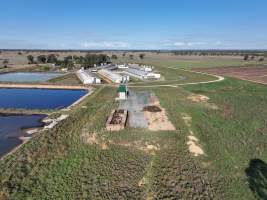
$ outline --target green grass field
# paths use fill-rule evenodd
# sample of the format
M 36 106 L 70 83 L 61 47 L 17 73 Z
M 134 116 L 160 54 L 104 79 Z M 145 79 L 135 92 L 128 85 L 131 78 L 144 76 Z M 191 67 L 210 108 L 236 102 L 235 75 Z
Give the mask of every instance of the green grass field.
M 267 106 L 267 87 L 242 81 L 231 79 L 227 79 L 226 81 L 218 83 L 206 84 L 191 86 L 184 86 L 182 90 L 173 88 L 166 91 L 158 91 L 162 103 L 167 109 L 172 119 L 179 117 L 174 114 L 181 113 L 185 113 L 192 117 L 192 128 L 199 139 L 206 153 L 203 163 L 207 166 L 207 170 L 214 171 L 218 173 L 220 181 L 224 190 L 224 199 L 255 199 L 249 187 L 260 188 L 265 179 L 256 177 L 247 177 L 246 170 L 249 166 L 252 159 L 260 159 L 265 162 L 267 161 L 267 143 L 265 139 L 267 132 L 266 126 Z M 191 92 L 199 94 L 204 94 L 210 98 L 209 102 L 219 107 L 215 110 L 206 105 L 202 103 L 191 103 L 185 98 L 187 92 Z M 257 175 L 257 168 L 251 170 Z M 184 93 L 184 97 L 177 96 Z M 248 178 L 251 178 L 252 181 L 248 182 Z
M 48 82 L 57 84 L 74 85 L 80 85 L 81 83 L 80 81 L 74 73 L 69 73 L 71 74 L 67 74 L 59 77 L 54 78 L 49 80 Z
M 109 113 L 117 104 L 114 100 L 116 93 L 116 88 L 106 87 L 99 87 L 93 95 L 87 98 L 84 102 L 69 113 L 70 117 L 53 129 L 36 136 L 30 141 L 13 154 L 0 161 L 0 199 L 228 199 L 265 199 L 266 195 L 267 145 L 266 137 L 267 131 L 266 119 L 267 113 L 267 87 L 261 85 L 235 79 L 227 79 L 221 82 L 177 87 L 167 87 L 133 88 L 137 90 L 149 90 L 154 92 L 159 99 L 162 107 L 166 109 L 169 118 L 176 127 L 176 131 L 162 131 L 154 132 L 142 129 L 128 129 L 115 133 L 105 132 L 105 122 Z M 197 157 L 193 156 L 188 150 L 187 139 L 190 130 L 194 132 L 205 154 Z M 163 66 L 170 66 L 166 64 L 162 66 L 156 66 L 172 81 L 182 70 L 174 71 Z M 203 94 L 211 99 L 207 102 L 193 102 L 187 98 L 193 94 Z M 190 124 L 185 122 L 183 116 L 188 116 L 193 119 Z M 152 145 L 158 148 L 153 150 L 147 148 L 147 145 Z M 206 80 L 210 77 L 202 76 L 195 79 Z M 194 74 L 186 75 L 190 77 Z
M 159 85 L 178 84 L 191 83 L 205 81 L 212 81 L 217 79 L 217 78 L 213 76 L 200 74 L 192 72 L 185 71 L 178 68 L 173 68 L 160 67 L 156 67 L 157 72 L 159 72 L 163 78 L 165 80 L 147 81 L 129 83 L 129 86 L 144 86 Z

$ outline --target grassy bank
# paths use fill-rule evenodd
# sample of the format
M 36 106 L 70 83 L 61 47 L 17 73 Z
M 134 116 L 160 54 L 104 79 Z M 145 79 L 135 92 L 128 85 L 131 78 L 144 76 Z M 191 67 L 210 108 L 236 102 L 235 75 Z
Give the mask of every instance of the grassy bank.
M 49 83 L 70 85 L 81 85 L 81 82 L 80 81 L 75 74 L 76 73 L 71 73 L 61 76 L 51 79 L 48 81 Z

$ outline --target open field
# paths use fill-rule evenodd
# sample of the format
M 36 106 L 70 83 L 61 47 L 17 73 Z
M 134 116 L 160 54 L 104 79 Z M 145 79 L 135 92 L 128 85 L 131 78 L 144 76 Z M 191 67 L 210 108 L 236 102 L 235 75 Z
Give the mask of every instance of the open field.
M 191 86 L 184 86 L 183 88 L 188 91 L 199 94 L 204 94 L 211 99 L 206 103 L 192 103 L 188 102 L 186 95 L 182 98 L 177 98 L 174 92 L 182 93 L 176 89 L 171 89 L 161 94 L 161 102 L 164 103 L 169 113 L 176 113 L 178 108 L 174 109 L 180 104 L 178 113 L 183 113 L 192 118 L 191 125 L 191 129 L 199 140 L 204 150 L 206 156 L 202 164 L 206 165 L 209 170 L 214 170 L 220 175 L 225 193 L 224 199 L 254 199 L 254 198 L 248 186 L 255 188 L 260 187 L 257 183 L 264 181 L 254 175 L 258 173 L 256 168 L 252 169 L 252 177 L 246 175 L 246 169 L 250 166 L 250 161 L 256 158 L 266 162 L 266 142 L 264 138 L 267 134 L 266 123 L 266 110 L 267 106 L 266 101 L 267 88 L 259 85 L 231 79 L 223 82 Z
M 158 83 L 134 83 L 134 91 L 152 91 L 160 101 L 160 106 L 166 110 L 167 117 L 176 128 L 172 131 L 150 131 L 146 129 L 133 129 L 128 127 L 122 131 L 112 133 L 105 130 L 105 123 L 110 112 L 119 105 L 114 100 L 116 93 L 116 87 L 98 86 L 95 92 L 72 110 L 68 111 L 69 117 L 54 128 L 33 137 L 30 141 L 15 152 L 0 161 L 0 170 L 4 173 L 0 173 L 0 199 L 104 199 L 230 199 L 255 199 L 263 194 L 265 180 L 262 175 L 267 168 L 267 143 L 266 139 L 267 129 L 266 121 L 267 111 L 267 90 L 266 86 L 226 77 L 224 81 L 213 83 L 175 87 L 148 87 Z M 182 70 L 177 66 L 161 60 L 162 66 L 156 59 L 155 64 L 156 70 L 160 71 L 165 78 L 164 84 L 174 84 L 193 81 L 208 81 L 217 79 L 212 76 L 198 74 Z M 267 196 L 261 196 L 262 200 Z
M 145 56 L 143 60 L 139 59 L 139 54 L 141 53 L 127 53 L 125 57 L 124 58 L 121 53 L 118 57 L 119 59 L 114 61 L 116 62 L 137 63 L 147 64 L 155 66 L 167 67 L 190 68 L 214 67 L 233 66 L 238 66 L 255 65 L 260 63 L 255 59 L 255 60 L 244 61 L 242 56 L 202 56 L 190 55 L 192 56 L 186 55 L 174 55 L 170 53 L 162 53 L 158 54 L 154 53 L 150 53 L 144 52 Z M 130 54 L 134 55 L 134 59 L 130 59 L 129 56 Z M 265 60 L 264 63 L 267 63 Z
M 215 68 L 211 68 L 197 69 L 195 70 L 200 71 L 218 75 L 226 76 L 247 80 L 254 82 L 262 83 L 263 84 L 267 84 L 267 66 L 261 66 L 255 67 L 257 66 L 253 67 L 233 67 Z
M 106 54 L 111 57 L 113 55 L 117 55 L 119 60 L 112 60 L 115 62 L 123 62 L 151 64 L 151 65 L 162 66 L 177 67 L 184 68 L 207 67 L 235 66 L 239 66 L 254 65 L 259 64 L 256 57 L 255 60 L 244 61 L 242 56 L 232 56 L 228 55 L 216 56 L 205 55 L 207 56 L 191 55 L 175 55 L 172 53 L 161 52 L 161 53 L 152 52 L 127 52 L 123 57 L 124 51 L 102 51 L 94 53 L 101 53 Z M 65 52 L 55 51 L 44 51 L 43 52 L 37 51 L 2 51 L 0 54 L 0 67 L 2 64 L 1 60 L 5 60 L 5 59 L 9 61 L 9 67 L 13 68 L 16 67 L 24 68 L 25 67 L 29 67 L 27 59 L 27 55 L 33 55 L 35 58 L 40 55 L 45 55 L 54 54 L 60 59 L 69 56 L 84 56 L 89 52 L 81 52 L 77 51 L 71 52 L 63 51 Z M 139 55 L 142 53 L 146 54 L 145 55 L 144 59 L 140 60 Z M 133 59 L 129 59 L 129 55 L 134 55 Z M 267 63 L 266 59 L 261 63 Z
M 211 75 L 199 73 L 198 72 L 190 71 L 185 70 L 177 68 L 171 68 L 161 67 L 157 66 L 156 69 L 162 76 L 164 80 L 149 81 L 143 82 L 137 82 L 131 83 L 130 81 L 129 86 L 132 87 L 138 87 L 143 86 L 147 87 L 151 86 L 168 85 L 185 84 L 190 83 L 210 81 L 214 81 L 218 79 L 217 77 Z

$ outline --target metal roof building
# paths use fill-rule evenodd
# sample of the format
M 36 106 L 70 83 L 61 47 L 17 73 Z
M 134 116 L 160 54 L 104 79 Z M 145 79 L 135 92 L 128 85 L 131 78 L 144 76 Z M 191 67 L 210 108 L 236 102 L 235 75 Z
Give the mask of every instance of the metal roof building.
M 98 71 L 98 74 L 102 76 L 115 83 L 119 83 L 123 82 L 123 76 L 122 76 L 111 71 L 106 69 L 102 69 Z
M 101 83 L 101 80 L 98 78 L 93 76 L 84 70 L 82 69 L 81 69 L 76 72 L 76 76 L 80 79 L 83 84 L 97 84 Z

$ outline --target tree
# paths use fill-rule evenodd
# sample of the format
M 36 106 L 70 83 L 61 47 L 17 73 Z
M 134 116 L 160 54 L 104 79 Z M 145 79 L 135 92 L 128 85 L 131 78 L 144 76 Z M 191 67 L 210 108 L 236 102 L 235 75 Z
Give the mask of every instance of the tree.
M 37 57 L 37 61 L 40 63 L 46 63 L 47 61 L 47 57 L 44 55 L 40 55 Z
M 112 55 L 111 58 L 113 60 L 117 60 L 118 59 L 117 55 Z
M 73 58 L 74 63 L 77 64 L 81 64 L 82 56 L 78 57 L 80 56 L 74 55 Z
M 146 54 L 140 54 L 139 57 L 140 59 L 144 59 L 145 55 Z
M 264 60 L 263 56 L 262 58 L 259 59 L 259 62 L 263 62 Z
M 10 62 L 8 60 L 4 60 L 3 63 L 4 67 L 6 68 L 8 63 Z
M 29 64 L 33 64 L 34 62 L 34 56 L 30 55 L 27 56 L 28 62 Z
M 95 66 L 93 65 L 100 65 L 102 63 L 108 63 L 110 62 L 110 58 L 105 54 L 90 54 L 88 53 L 84 58 L 82 64 L 84 68 L 90 68 Z
M 49 54 L 47 57 L 47 63 L 57 63 L 57 59 L 56 55 L 52 54 Z
M 249 56 L 250 55 L 246 54 L 243 59 L 244 60 L 246 60 L 244 61 L 248 60 Z
M 124 58 L 126 56 L 126 52 L 125 51 L 122 55 Z
M 130 54 L 132 55 L 129 55 L 129 58 L 132 59 L 134 58 L 134 55 Z

